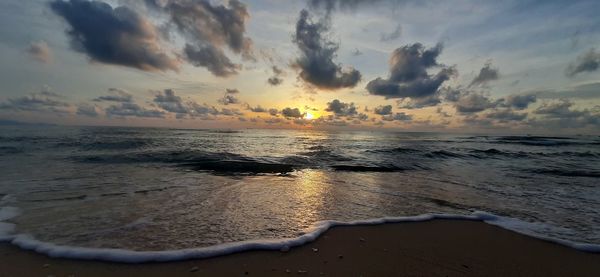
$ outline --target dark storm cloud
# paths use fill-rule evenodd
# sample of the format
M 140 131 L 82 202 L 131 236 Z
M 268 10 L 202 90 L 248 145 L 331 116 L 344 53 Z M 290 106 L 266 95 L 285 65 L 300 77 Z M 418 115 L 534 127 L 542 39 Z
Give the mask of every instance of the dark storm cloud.
M 136 68 L 148 71 L 165 70 L 178 70 L 178 61 L 168 56 L 161 50 L 156 29 L 150 22 L 130 8 L 122 6 L 113 9 L 109 4 L 100 1 L 72 0 L 67 1 L 56 0 L 49 3 L 52 11 L 64 19 L 69 24 L 70 28 L 67 33 L 71 40 L 71 45 L 74 50 L 85 54 L 94 61 Z
M 295 66 L 300 69 L 299 77 L 306 82 L 319 88 L 332 90 L 344 88 L 350 88 L 356 86 L 361 79 L 361 73 L 352 67 L 343 68 L 341 65 L 334 62 L 339 45 L 327 39 L 324 35 L 329 29 L 329 24 L 327 19 L 316 22 L 312 21 L 308 11 L 302 10 L 296 25 L 296 29 L 293 41 L 297 45 L 301 52 L 301 56 L 295 61 Z
M 47 43 L 43 41 L 38 41 L 40 42 L 32 42 L 26 50 L 30 57 L 39 62 L 44 63 L 50 63 L 52 60 L 52 52 Z
M 304 113 L 303 113 L 297 108 L 291 108 L 287 107 L 283 109 L 282 108 L 281 113 L 282 115 L 287 118 L 300 118 L 304 117 Z
M 214 75 L 220 77 L 226 77 L 237 74 L 241 67 L 240 65 L 234 63 L 224 54 L 222 50 L 211 45 L 201 46 L 197 47 L 189 44 L 185 44 L 184 53 L 190 63 L 197 67 L 205 67 Z
M 94 105 L 92 105 L 85 103 L 77 105 L 77 109 L 76 114 L 79 115 L 90 117 L 98 117 L 99 115 L 97 107 Z
M 573 77 L 580 73 L 587 72 L 592 72 L 598 70 L 600 67 L 600 52 L 597 52 L 595 48 L 592 48 L 585 53 L 577 57 L 576 61 L 570 64 L 567 68 L 565 72 L 568 77 Z
M 272 69 L 274 75 L 267 80 L 267 81 L 270 85 L 275 86 L 280 85 L 283 81 L 283 79 L 279 77 L 283 74 L 283 70 L 282 70 L 276 66 L 273 66 Z
M 529 105 L 536 102 L 537 101 L 537 97 L 535 95 L 531 94 L 526 94 L 528 95 L 511 95 L 501 100 L 503 106 L 514 108 L 518 110 L 522 110 L 528 108 Z
M 67 103 L 62 101 L 60 96 L 54 93 L 44 90 L 44 91 L 26 96 L 19 97 L 15 98 L 9 98 L 5 101 L 0 103 L 0 110 L 22 111 L 39 112 L 59 113 L 60 114 L 68 113 L 68 110 L 66 110 L 70 105 Z
M 165 113 L 161 111 L 157 110 L 153 110 L 147 109 L 138 105 L 134 103 L 122 103 L 119 105 L 112 105 L 105 109 L 106 115 L 109 117 L 131 117 L 154 118 L 164 118 Z
M 350 117 L 358 114 L 357 109 L 357 107 L 353 104 L 355 103 L 344 103 L 337 99 L 336 99 L 331 102 L 328 102 L 325 111 L 332 112 L 337 116 L 346 116 L 346 117 L 350 116 Z
M 210 1 L 204 0 L 190 1 L 192 0 L 172 0 L 167 2 L 165 8 L 171 16 L 171 21 L 180 31 L 193 39 L 198 43 L 202 45 L 208 43 L 215 46 L 226 46 L 235 53 L 240 54 L 247 58 L 252 58 L 252 40 L 244 36 L 246 29 L 246 22 L 249 17 L 249 13 L 245 4 L 237 0 L 229 0 L 227 6 L 223 5 L 212 5 Z
M 499 71 L 497 68 L 492 68 L 492 66 L 491 62 L 487 62 L 484 66 L 485 67 L 481 68 L 479 73 L 472 81 L 469 86 L 469 87 L 474 86 L 482 86 L 487 84 L 488 82 L 493 81 L 499 79 L 500 76 Z
M 393 41 L 399 38 L 400 38 L 402 31 L 402 27 L 399 23 L 391 33 L 382 33 L 380 37 L 380 41 L 385 42 Z
M 374 113 L 378 115 L 388 115 L 392 113 L 392 105 L 387 105 L 385 106 L 379 106 L 375 108 L 374 109 Z
M 232 62 L 224 53 L 225 47 L 233 52 L 242 56 L 244 60 L 255 60 L 253 52 L 253 43 L 251 39 L 245 36 L 246 24 L 249 15 L 246 5 L 237 0 L 229 0 L 226 5 L 213 4 L 207 0 L 168 0 L 166 1 L 146 1 L 152 7 L 167 14 L 170 19 L 169 23 L 181 34 L 186 41 L 184 52 L 185 56 L 191 64 L 200 67 L 205 67 L 216 76 L 225 77 L 236 74 L 241 66 Z
M 366 87 L 370 94 L 383 96 L 387 99 L 392 98 L 422 98 L 436 94 L 443 83 L 456 73 L 454 68 L 448 67 L 438 64 L 436 60 L 442 50 L 441 44 L 429 49 L 425 49 L 425 47 L 418 43 L 397 48 L 392 54 L 390 60 L 390 75 L 388 79 L 384 79 L 379 77 L 368 83 Z M 429 75 L 427 70 L 433 67 L 441 67 L 441 69 L 436 75 Z
M 108 93 L 109 91 L 109 95 L 101 96 L 94 99 L 93 101 L 102 102 L 100 101 L 121 102 L 132 102 L 133 99 L 131 94 L 124 90 L 116 88 L 109 88 Z

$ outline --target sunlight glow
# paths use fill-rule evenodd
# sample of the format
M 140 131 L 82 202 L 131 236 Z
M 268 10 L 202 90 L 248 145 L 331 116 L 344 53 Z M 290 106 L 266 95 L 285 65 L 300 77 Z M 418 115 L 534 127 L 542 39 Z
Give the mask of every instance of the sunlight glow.
M 308 112 L 306 112 L 304 118 L 308 120 L 310 120 L 314 119 L 314 115 Z

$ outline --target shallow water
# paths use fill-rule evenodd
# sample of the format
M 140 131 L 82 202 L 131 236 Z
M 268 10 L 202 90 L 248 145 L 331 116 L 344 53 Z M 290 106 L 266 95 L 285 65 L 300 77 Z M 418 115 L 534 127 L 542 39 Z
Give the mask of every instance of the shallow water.
M 254 239 L 298 237 L 320 220 L 349 221 L 390 216 L 409 216 L 431 213 L 470 214 L 474 211 L 483 211 L 520 220 L 518 227 L 532 234 L 577 242 L 600 244 L 600 138 L 596 136 L 561 137 L 506 136 L 478 136 L 424 133 L 341 132 L 282 130 L 252 130 L 232 131 L 81 127 L 0 127 L 0 207 L 15 207 L 21 213 L 15 217 L 15 209 L 5 208 L 0 214 L 0 221 L 15 223 L 13 234 L 28 234 L 41 241 L 62 245 L 101 248 L 117 248 L 143 251 L 186 249 Z

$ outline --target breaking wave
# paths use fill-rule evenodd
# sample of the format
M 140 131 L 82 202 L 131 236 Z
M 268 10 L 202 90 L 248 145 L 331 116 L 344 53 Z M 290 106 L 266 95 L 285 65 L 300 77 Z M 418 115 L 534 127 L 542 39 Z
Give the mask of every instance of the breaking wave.
M 600 244 L 580 243 L 548 237 L 535 232 L 540 223 L 531 223 L 512 218 L 499 216 L 484 212 L 475 212 L 470 215 L 442 214 L 426 214 L 414 216 L 388 217 L 344 222 L 331 220 L 317 222 L 302 235 L 294 238 L 270 239 L 260 239 L 220 244 L 206 247 L 173 250 L 153 251 L 136 251 L 124 249 L 91 248 L 87 247 L 65 246 L 37 240 L 33 237 L 25 234 L 11 234 L 15 228 L 13 224 L 0 221 L 0 242 L 7 242 L 23 249 L 29 250 L 55 258 L 62 258 L 127 263 L 164 262 L 207 258 L 254 250 L 269 250 L 276 251 L 304 245 L 315 240 L 329 229 L 338 226 L 375 225 L 390 223 L 422 222 L 436 219 L 457 220 L 467 220 L 480 221 L 539 239 L 556 243 L 582 251 L 596 253 L 600 252 Z M 0 209 L 0 216 L 6 214 L 8 215 L 0 218 L 6 220 L 19 213 L 5 208 Z

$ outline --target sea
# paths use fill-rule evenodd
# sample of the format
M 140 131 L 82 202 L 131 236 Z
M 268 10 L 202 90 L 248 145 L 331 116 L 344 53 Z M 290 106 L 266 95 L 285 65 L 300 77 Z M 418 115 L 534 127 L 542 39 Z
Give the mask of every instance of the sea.
M 528 235 L 557 242 L 586 251 L 600 252 L 600 136 L 516 136 L 375 131 L 265 130 L 196 130 L 152 128 L 31 126 L 2 126 L 0 130 L 0 241 L 53 256 L 126 262 L 162 261 L 214 256 L 252 249 L 274 249 L 298 245 L 313 240 L 331 226 L 339 225 L 428 220 L 435 218 L 479 220 Z

